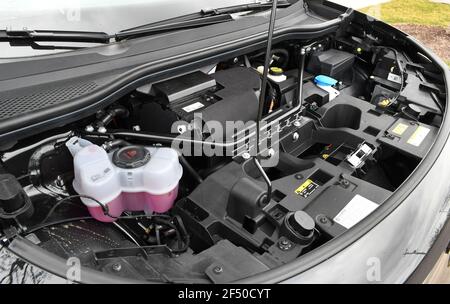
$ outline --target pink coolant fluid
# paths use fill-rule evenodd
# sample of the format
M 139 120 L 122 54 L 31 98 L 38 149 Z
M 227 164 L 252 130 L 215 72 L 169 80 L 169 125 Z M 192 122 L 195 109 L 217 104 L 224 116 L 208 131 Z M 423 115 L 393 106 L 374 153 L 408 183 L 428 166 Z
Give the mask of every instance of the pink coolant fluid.
M 163 213 L 171 209 L 178 193 L 178 186 L 167 194 L 153 195 L 145 192 L 131 193 L 122 192 L 120 196 L 105 204 L 108 208 L 108 215 L 105 215 L 102 207 L 98 206 L 87 206 L 91 216 L 100 221 L 105 222 L 112 222 L 124 212 L 122 211 L 141 211 Z
M 112 222 L 125 211 L 139 211 L 163 213 L 169 210 L 173 205 L 178 193 L 178 184 L 182 174 L 182 168 L 179 162 L 177 152 L 169 148 L 159 148 L 136 146 L 127 146 L 108 154 L 103 148 L 73 137 L 66 145 L 74 156 L 74 172 L 75 176 L 73 184 L 74 188 L 79 194 L 88 196 L 96 199 L 81 198 L 92 216 L 96 219 L 103 222 Z M 105 206 L 108 212 L 105 215 Z

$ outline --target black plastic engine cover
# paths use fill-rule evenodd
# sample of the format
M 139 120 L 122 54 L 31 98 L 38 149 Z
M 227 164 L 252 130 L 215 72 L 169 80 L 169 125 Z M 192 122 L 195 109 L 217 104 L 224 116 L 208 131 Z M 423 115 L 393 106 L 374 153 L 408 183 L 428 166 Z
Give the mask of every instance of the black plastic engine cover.
M 215 121 L 220 123 L 225 129 L 227 121 L 241 121 L 245 123 L 256 120 L 258 108 L 258 94 L 261 84 L 260 75 L 252 69 L 243 67 L 238 67 L 219 71 L 209 76 L 199 71 L 162 82 L 154 85 L 154 102 L 146 102 L 139 108 L 140 116 L 133 118 L 145 129 L 158 132 L 171 132 L 171 127 L 175 122 L 180 121 L 191 123 L 195 114 L 200 114 L 203 122 Z M 156 130 L 151 130 L 156 124 L 145 123 L 146 121 L 157 122 L 160 127 Z M 225 134 L 232 134 L 232 131 Z

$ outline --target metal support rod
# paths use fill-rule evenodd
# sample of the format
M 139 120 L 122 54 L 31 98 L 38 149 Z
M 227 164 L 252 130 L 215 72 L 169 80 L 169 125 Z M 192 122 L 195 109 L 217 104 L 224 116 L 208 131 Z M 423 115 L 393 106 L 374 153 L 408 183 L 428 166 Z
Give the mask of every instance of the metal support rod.
M 258 113 L 256 123 L 256 155 L 258 158 L 260 151 L 259 147 L 260 143 L 260 123 L 262 119 L 263 111 L 265 104 L 265 98 L 268 79 L 268 72 L 270 64 L 271 58 L 272 41 L 273 35 L 276 16 L 276 12 L 278 0 L 273 0 L 271 12 L 270 16 L 270 20 L 268 34 L 265 61 L 262 82 L 261 93 L 260 91 L 259 102 Z
M 272 193 L 272 185 L 270 180 L 259 162 L 258 158 L 260 153 L 260 124 L 262 120 L 264 105 L 265 107 L 265 98 L 268 79 L 268 74 L 270 65 L 271 57 L 273 35 L 276 17 L 276 12 L 278 0 L 273 0 L 270 18 L 268 34 L 266 52 L 264 68 L 263 72 L 261 92 L 260 91 L 258 113 L 256 123 L 256 155 L 253 160 L 256 166 L 262 175 L 267 185 L 267 190 L 266 201 L 267 205 L 270 202 Z
M 301 108 L 303 104 L 303 88 L 304 70 L 306 54 L 306 49 L 302 47 L 300 50 L 299 64 L 298 77 L 298 85 L 296 99 L 297 103 L 301 112 Z

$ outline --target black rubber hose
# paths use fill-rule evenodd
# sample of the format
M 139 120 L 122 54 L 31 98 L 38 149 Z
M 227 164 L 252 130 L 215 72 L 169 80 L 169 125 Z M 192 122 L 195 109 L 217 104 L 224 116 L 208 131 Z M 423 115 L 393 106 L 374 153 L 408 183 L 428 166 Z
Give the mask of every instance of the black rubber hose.
M 203 179 L 198 173 L 189 163 L 184 156 L 180 154 L 179 158 L 181 163 L 183 167 L 194 179 L 198 184 L 201 184 L 203 181 Z
M 110 109 L 100 118 L 96 124 L 99 126 L 106 126 L 116 117 L 127 117 L 129 114 L 129 112 L 125 107 L 121 106 L 117 106 L 115 107 Z
M 271 53 L 274 55 L 277 54 L 282 54 L 282 58 L 283 56 L 284 58 L 281 65 L 279 67 L 283 69 L 285 69 L 287 66 L 288 65 L 290 56 L 289 57 L 289 52 L 285 49 L 277 48 L 279 49 L 273 49 Z

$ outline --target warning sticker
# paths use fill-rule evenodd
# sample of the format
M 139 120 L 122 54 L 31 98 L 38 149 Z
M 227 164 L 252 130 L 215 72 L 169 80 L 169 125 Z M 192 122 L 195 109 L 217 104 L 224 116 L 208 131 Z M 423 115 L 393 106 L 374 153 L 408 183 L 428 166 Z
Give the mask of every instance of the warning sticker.
M 408 125 L 401 123 L 400 123 L 395 126 L 396 127 L 392 130 L 392 134 L 393 133 L 397 135 L 400 136 L 408 129 Z
M 195 102 L 197 103 L 194 103 L 188 106 L 182 108 L 185 112 L 189 113 L 196 110 L 201 108 L 205 106 L 201 103 L 199 102 Z
M 319 185 L 314 182 L 310 179 L 307 179 L 306 181 L 295 190 L 295 193 L 305 198 L 309 197 L 319 186 Z
M 346 228 L 349 229 L 359 222 L 375 210 L 379 205 L 359 195 L 355 195 L 355 196 L 336 216 L 333 220 L 337 223 Z
M 419 126 L 416 130 L 411 136 L 408 140 L 407 143 L 417 147 L 420 146 L 423 141 L 426 137 L 430 131 L 430 129 L 422 126 Z

